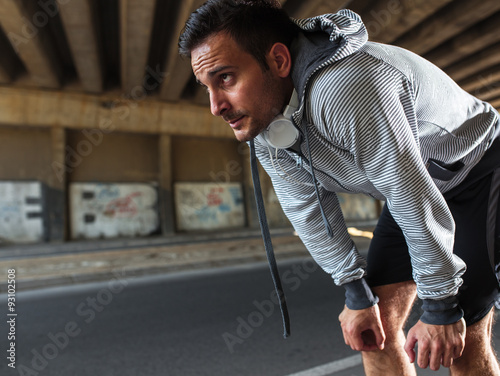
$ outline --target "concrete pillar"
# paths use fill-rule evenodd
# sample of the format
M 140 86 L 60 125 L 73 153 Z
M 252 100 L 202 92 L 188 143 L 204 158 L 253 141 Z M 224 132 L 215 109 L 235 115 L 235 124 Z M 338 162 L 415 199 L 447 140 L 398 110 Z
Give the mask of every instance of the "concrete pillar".
M 163 235 L 171 235 L 175 233 L 175 223 L 174 206 L 173 193 L 172 170 L 172 137 L 167 134 L 160 134 L 159 139 L 159 206 L 160 212 L 161 228 Z
M 67 236 L 66 231 L 66 213 L 67 209 L 66 194 L 66 174 L 65 170 L 59 167 L 65 166 L 65 156 L 66 132 L 64 128 L 54 126 L 51 130 L 51 164 L 50 173 L 47 179 L 46 200 L 47 205 L 46 210 L 46 235 L 46 240 L 51 241 L 60 242 L 66 240 Z

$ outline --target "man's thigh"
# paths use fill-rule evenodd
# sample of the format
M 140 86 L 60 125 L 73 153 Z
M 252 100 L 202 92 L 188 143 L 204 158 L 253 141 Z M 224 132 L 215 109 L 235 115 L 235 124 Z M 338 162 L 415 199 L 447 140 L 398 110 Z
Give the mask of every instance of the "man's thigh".
M 464 312 L 464 317 L 468 325 L 472 325 L 486 316 L 493 306 L 499 295 L 499 287 L 498 280 L 495 274 L 495 260 L 498 256 L 498 240 L 494 238 L 498 236 L 499 227 L 498 218 L 498 201 L 500 186 L 500 169 L 476 182 L 459 194 L 451 198 L 447 198 L 447 202 L 456 224 L 455 244 L 454 251 L 467 265 L 467 269 L 463 276 L 464 282 L 459 291 L 458 297 Z
M 413 281 L 412 276 L 412 267 L 407 244 L 402 231 L 393 218 L 386 204 L 383 209 L 374 232 L 374 235 L 370 245 L 367 257 L 367 273 L 366 278 L 369 285 L 373 288 L 379 286 L 389 285 L 407 281 Z

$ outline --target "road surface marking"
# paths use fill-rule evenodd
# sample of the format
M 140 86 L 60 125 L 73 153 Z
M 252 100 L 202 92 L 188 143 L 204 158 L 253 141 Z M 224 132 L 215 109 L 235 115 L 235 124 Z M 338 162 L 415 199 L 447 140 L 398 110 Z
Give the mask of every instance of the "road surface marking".
M 324 376 L 357 366 L 362 364 L 362 358 L 360 354 L 359 354 L 338 360 L 319 366 L 306 370 L 296 373 L 287 376 Z

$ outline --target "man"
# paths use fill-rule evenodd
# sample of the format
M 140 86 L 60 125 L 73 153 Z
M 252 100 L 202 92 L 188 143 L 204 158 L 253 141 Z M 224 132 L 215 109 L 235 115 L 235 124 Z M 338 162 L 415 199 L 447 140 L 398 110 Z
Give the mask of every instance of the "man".
M 228 122 L 238 140 L 253 143 L 260 162 L 270 176 L 283 209 L 317 263 L 346 289 L 346 306 L 339 317 L 347 345 L 362 352 L 366 375 L 414 375 L 415 346 L 418 341 L 418 366 L 435 370 L 442 365 L 450 368 L 453 375 L 489 375 L 500 374 L 497 360 L 491 346 L 492 308 L 500 289 L 493 267 L 498 263 L 498 201 L 500 181 L 499 134 L 499 114 L 488 104 L 480 101 L 462 90 L 447 76 L 432 64 L 406 50 L 367 41 L 367 32 L 359 16 L 347 10 L 303 20 L 290 20 L 275 2 L 263 0 L 210 0 L 189 17 L 179 43 L 181 54 L 190 58 L 195 77 L 209 92 L 212 113 Z M 348 234 L 335 192 L 364 193 L 386 202 L 370 248 L 367 262 L 360 256 Z M 274 148 L 265 136 L 271 122 L 292 102 L 294 90 L 298 96 L 298 105 L 292 121 L 302 141 L 290 148 Z M 424 313 L 405 339 L 403 327 L 417 294 L 422 301 Z M 324 222 L 332 228 L 332 238 L 325 231 Z

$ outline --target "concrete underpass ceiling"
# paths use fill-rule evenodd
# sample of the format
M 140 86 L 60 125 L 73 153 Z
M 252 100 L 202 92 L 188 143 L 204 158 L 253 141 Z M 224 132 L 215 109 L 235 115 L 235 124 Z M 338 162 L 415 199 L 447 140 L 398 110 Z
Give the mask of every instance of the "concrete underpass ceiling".
M 188 61 L 181 59 L 177 53 L 177 38 L 189 14 L 204 1 L 197 0 L 0 0 L 0 85 L 5 87 L 28 88 L 97 94 L 126 95 L 132 98 L 147 95 L 172 103 L 187 102 L 207 106 L 208 99 L 203 89 L 196 84 Z M 282 5 L 292 17 L 307 17 L 348 8 L 360 14 L 370 34 L 370 40 L 393 44 L 409 49 L 433 62 L 446 72 L 466 90 L 500 109 L 500 1 L 494 0 L 281 0 Z

